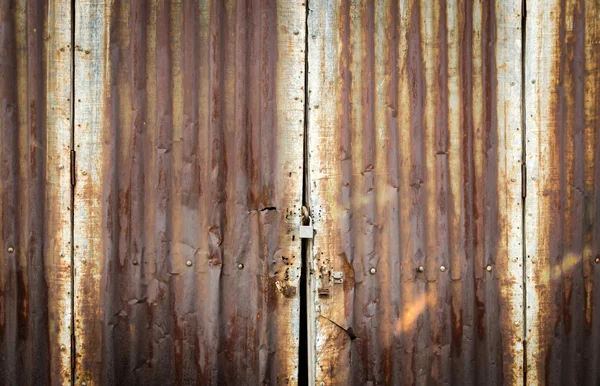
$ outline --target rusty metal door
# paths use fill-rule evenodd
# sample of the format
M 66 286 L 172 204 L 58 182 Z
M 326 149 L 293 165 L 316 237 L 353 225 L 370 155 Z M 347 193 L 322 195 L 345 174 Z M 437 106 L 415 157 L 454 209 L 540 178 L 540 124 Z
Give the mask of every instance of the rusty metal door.
M 296 384 L 299 343 L 299 286 L 301 262 L 301 241 L 296 235 L 302 203 L 305 59 L 305 7 L 299 2 L 245 1 L 75 1 L 75 121 L 76 179 L 74 205 L 75 327 L 75 385 L 129 384 Z
M 308 165 L 311 212 L 316 234 L 307 259 L 311 272 L 308 294 L 311 380 L 321 385 L 440 384 L 598 384 L 600 373 L 598 292 L 600 253 L 600 157 L 598 142 L 600 138 L 600 3 L 596 1 L 469 1 L 385 0 L 373 1 L 310 1 L 308 17 Z
M 0 384 L 314 384 L 318 385 L 487 384 L 597 384 L 600 380 L 600 92 L 600 0 L 565 0 L 372 0 L 255 1 L 251 0 L 132 0 L 1 0 L 0 9 Z M 301 244 L 299 231 L 303 203 L 310 208 L 314 237 Z
M 316 230 L 311 259 L 313 274 L 310 289 L 315 336 L 312 344 L 316 383 L 325 385 L 434 384 L 516 384 L 523 383 L 524 315 L 521 167 L 522 155 L 522 13 L 521 0 L 457 2 L 380 0 L 371 2 L 345 1 L 311 2 L 308 18 L 308 76 L 310 204 Z

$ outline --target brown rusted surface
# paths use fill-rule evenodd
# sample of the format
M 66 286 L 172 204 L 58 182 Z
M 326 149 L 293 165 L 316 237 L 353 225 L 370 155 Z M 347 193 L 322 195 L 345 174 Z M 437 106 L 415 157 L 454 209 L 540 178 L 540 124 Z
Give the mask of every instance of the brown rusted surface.
M 526 95 L 527 161 L 528 168 L 526 212 L 527 314 L 527 383 L 531 385 L 597 385 L 600 381 L 600 307 L 599 299 L 600 263 L 600 87 L 600 1 L 556 0 L 541 2 L 528 2 L 525 82 L 527 91 Z
M 316 232 L 312 251 L 311 302 L 313 320 L 314 380 L 325 385 L 440 384 L 480 385 L 523 384 L 523 328 L 521 159 L 522 155 L 521 96 L 521 1 L 346 1 L 310 2 L 308 19 L 309 165 L 310 204 Z M 343 272 L 344 282 L 335 285 L 332 273 Z M 329 296 L 317 296 L 327 287 Z
M 296 384 L 298 363 L 300 244 L 297 232 L 300 216 L 302 181 L 305 6 L 302 1 L 157 1 L 108 2 L 76 1 L 75 95 L 75 139 L 78 161 L 75 194 L 75 276 L 76 384 L 98 385 L 109 384 Z
M 69 161 L 71 134 L 71 1 L 54 0 L 46 1 L 5 1 L 0 1 L 0 385 L 13 385 L 70 384 L 71 376 L 70 352 L 71 296 L 71 248 L 70 244 L 71 220 L 70 210 L 71 200 Z

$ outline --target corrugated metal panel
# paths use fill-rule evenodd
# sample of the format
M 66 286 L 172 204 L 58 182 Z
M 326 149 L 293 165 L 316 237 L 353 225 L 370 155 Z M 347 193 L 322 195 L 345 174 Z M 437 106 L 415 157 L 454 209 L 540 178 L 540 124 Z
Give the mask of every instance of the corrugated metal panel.
M 70 384 L 71 260 L 71 194 L 69 165 L 71 136 L 71 1 L 54 0 L 46 1 L 0 1 L 0 233 L 0 385 L 47 384 Z
M 300 242 L 296 234 L 300 214 L 303 165 L 305 8 L 303 2 L 233 1 L 173 1 L 143 2 L 76 1 L 75 139 L 77 155 L 77 181 L 75 189 L 75 276 L 76 384 L 99 384 L 295 384 L 298 365 Z
M 313 344 L 317 383 L 343 385 L 395 384 L 523 384 L 523 302 L 521 162 L 522 155 L 521 98 L 521 1 L 336 1 L 311 2 L 308 18 L 309 142 L 310 203 L 316 229 L 313 251 L 312 301 L 314 306 L 316 339 Z M 336 285 L 332 279 L 333 272 L 343 272 L 343 283 Z
M 600 159 L 600 1 L 553 0 L 528 3 L 526 55 L 526 138 L 528 168 L 526 213 L 527 311 L 527 383 L 531 385 L 543 384 L 562 385 L 597 385 L 600 381 L 600 306 L 598 299 L 600 276 Z

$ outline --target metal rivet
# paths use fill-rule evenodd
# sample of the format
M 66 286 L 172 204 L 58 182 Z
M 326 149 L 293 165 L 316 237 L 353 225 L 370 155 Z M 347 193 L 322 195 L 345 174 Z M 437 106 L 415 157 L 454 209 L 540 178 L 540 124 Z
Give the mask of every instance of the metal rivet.
M 487 271 L 490 272 L 492 271 L 492 266 L 491 265 L 487 265 L 486 268 Z
M 87 383 L 86 382 L 82 382 L 81 385 L 82 386 L 87 386 Z
M 516 325 L 514 326 L 518 326 L 516 327 L 520 326 L 520 322 L 516 321 L 514 324 Z
M 138 265 L 138 261 L 137 260 L 133 260 L 132 264 L 133 262 L 133 265 Z
M 320 386 L 325 386 L 325 383 L 324 382 L 320 382 L 319 385 Z
M 187 266 L 190 267 L 192 266 L 192 261 L 191 260 L 187 260 L 186 263 Z
M 423 266 L 419 266 L 417 269 L 417 271 L 422 273 L 423 271 L 424 273 L 424 268 Z
M 242 263 L 238 263 L 237 268 L 240 270 L 244 268 L 244 264 Z
M 369 272 L 372 274 L 375 274 L 377 271 L 375 267 L 372 267 Z
M 64 253 L 60 253 L 60 257 L 64 257 L 65 256 Z
M 7 251 L 9 252 L 7 253 L 13 253 L 14 252 L 14 248 L 12 247 L 8 247 Z
M 86 175 L 87 173 L 86 169 L 85 171 L 84 169 L 82 172 L 83 175 Z
M 442 265 L 440 268 L 441 273 L 442 272 L 445 272 L 446 271 L 446 267 Z
M 598 257 L 597 258 L 596 256 L 595 261 L 597 264 L 600 263 L 600 256 Z
M 531 83 L 534 84 L 536 83 L 536 80 L 532 80 Z
M 66 349 L 67 348 L 63 345 L 61 345 L 60 349 L 61 351 L 65 351 Z
M 62 170 L 63 168 L 64 170 L 64 165 L 63 164 L 59 164 L 58 168 Z

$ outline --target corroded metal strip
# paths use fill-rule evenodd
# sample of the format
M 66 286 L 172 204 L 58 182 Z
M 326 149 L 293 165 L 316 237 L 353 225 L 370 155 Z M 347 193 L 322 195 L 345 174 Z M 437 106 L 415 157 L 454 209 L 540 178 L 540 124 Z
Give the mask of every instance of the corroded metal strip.
M 71 244 L 71 189 L 69 167 L 71 132 L 71 1 L 45 1 L 2 1 L 0 6 L 0 154 L 2 167 L 0 185 L 0 384 L 71 384 Z
M 315 220 L 316 235 L 312 253 L 312 291 L 314 319 L 315 381 L 327 384 L 408 383 L 447 383 L 476 384 L 487 382 L 522 383 L 523 329 L 521 169 L 522 143 L 520 77 L 521 2 L 383 1 L 373 2 L 319 2 L 312 4 L 309 16 L 309 180 L 311 209 Z M 333 272 L 343 272 L 344 284 L 334 284 Z
M 600 69 L 597 64 L 600 53 L 600 7 L 597 1 L 551 1 L 528 3 L 527 21 L 526 68 L 527 198 L 526 202 L 527 368 L 527 384 L 597 384 L 599 377 L 598 317 L 596 286 L 600 273 L 596 260 L 600 261 L 599 216 L 600 154 L 598 149 L 600 105 L 599 100 Z
M 78 2 L 76 44 L 76 139 L 78 154 L 75 214 L 77 381 L 92 384 L 114 383 L 217 384 L 297 384 L 299 321 L 300 240 L 297 235 L 302 187 L 305 7 L 304 3 L 239 1 L 88 2 Z
M 106 295 L 108 289 L 100 287 L 100 280 L 107 268 L 103 256 L 104 202 L 105 198 L 102 192 L 102 183 L 103 171 L 109 161 L 109 154 L 106 142 L 111 140 L 102 132 L 108 123 L 102 118 L 108 103 L 106 96 L 110 89 L 109 74 L 109 41 L 108 28 L 111 15 L 108 6 L 103 2 L 89 1 L 76 1 L 75 6 L 75 40 L 74 44 L 75 66 L 74 79 L 76 87 L 74 97 L 75 118 L 74 123 L 75 150 L 77 154 L 77 161 L 75 169 L 76 181 L 74 192 L 74 262 L 74 331 L 76 339 L 75 382 L 79 384 L 85 382 L 89 385 L 100 384 L 103 377 L 100 360 L 105 344 L 102 338 L 102 300 Z
M 493 304 L 495 295 L 499 297 L 498 309 L 488 306 L 487 310 L 494 309 L 494 312 L 486 312 L 486 323 L 489 327 L 496 326 L 495 334 L 488 339 L 486 350 L 497 355 L 492 361 L 501 361 L 502 380 L 506 384 L 516 385 L 523 384 L 525 324 L 523 267 L 524 263 L 523 247 L 522 168 L 523 157 L 522 94 L 522 60 L 519 56 L 522 52 L 522 1 L 518 0 L 496 1 L 494 12 L 488 15 L 495 18 L 496 30 L 489 32 L 495 36 L 495 60 L 490 78 L 491 87 L 495 87 L 494 99 L 491 103 L 491 119 L 496 119 L 496 133 L 483 140 L 484 149 L 489 149 L 490 145 L 497 148 L 495 153 L 496 159 L 492 158 L 487 162 L 497 162 L 497 175 L 495 183 L 484 183 L 487 197 L 484 197 L 484 208 L 492 202 L 497 199 L 497 211 L 487 221 L 484 209 L 484 223 L 496 221 L 496 225 L 484 226 L 483 238 L 497 238 L 495 251 L 492 245 L 484 245 L 484 257 L 489 258 L 488 265 L 495 260 L 494 272 L 497 279 L 495 291 L 487 281 L 485 290 L 489 294 L 485 301 Z M 492 373 L 497 364 L 488 362 L 488 372 Z M 484 17 L 481 25 L 486 26 L 489 20 Z M 484 48 L 483 57 L 489 55 Z
M 72 222 L 71 218 L 72 202 L 71 169 L 72 109 L 72 14 L 72 2 L 68 0 L 53 0 L 47 4 L 45 35 L 50 37 L 46 42 L 45 54 L 47 62 L 46 75 L 46 155 L 45 182 L 46 198 L 46 218 L 44 224 L 44 262 L 48 295 L 48 315 L 50 370 L 51 384 L 71 385 L 72 325 L 72 246 L 71 242 Z M 40 197 L 31 193 L 33 200 L 38 201 Z

